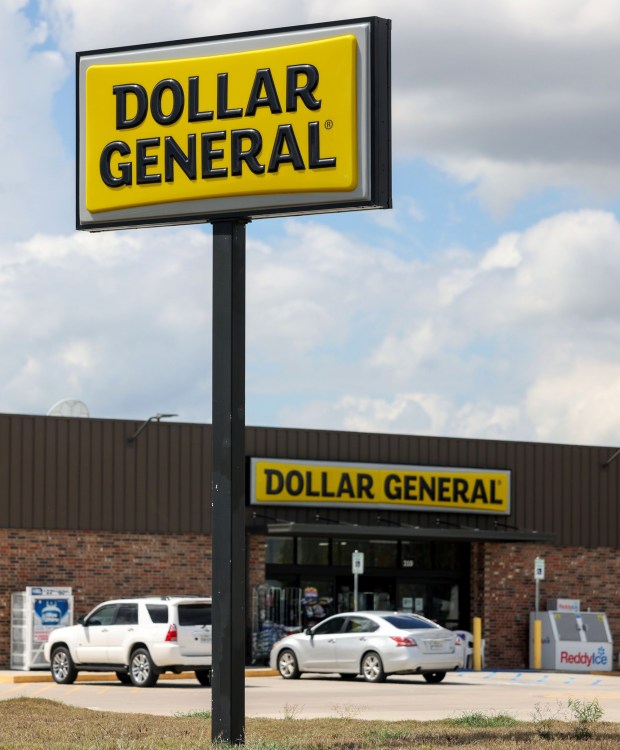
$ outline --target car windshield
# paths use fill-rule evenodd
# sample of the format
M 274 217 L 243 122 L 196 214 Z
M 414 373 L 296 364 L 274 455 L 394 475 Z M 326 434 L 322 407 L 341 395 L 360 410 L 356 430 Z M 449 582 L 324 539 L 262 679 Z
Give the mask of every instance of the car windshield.
M 388 615 L 383 617 L 383 619 L 396 627 L 396 628 L 404 630 L 421 629 L 428 629 L 439 628 L 440 626 L 432 622 L 414 615 L 404 614 L 399 615 Z

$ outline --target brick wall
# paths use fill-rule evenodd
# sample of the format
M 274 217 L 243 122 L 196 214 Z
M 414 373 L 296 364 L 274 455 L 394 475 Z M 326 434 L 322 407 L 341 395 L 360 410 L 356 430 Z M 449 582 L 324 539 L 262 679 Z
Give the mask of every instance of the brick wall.
M 170 594 L 210 595 L 212 578 L 211 537 L 199 534 L 126 534 L 102 532 L 42 531 L 0 529 L 0 668 L 8 668 L 10 663 L 10 614 L 12 593 L 24 591 L 27 586 L 69 586 L 73 590 L 75 619 L 106 599 L 113 597 Z M 264 581 L 265 549 L 263 536 L 249 536 L 246 541 L 248 562 L 246 615 L 247 623 L 251 622 L 251 590 Z
M 617 550 L 609 548 L 562 548 L 551 545 L 472 543 L 472 616 L 482 617 L 483 635 L 486 641 L 486 667 L 526 669 L 529 665 L 529 615 L 535 608 L 534 559 L 540 557 L 545 559 L 545 580 L 540 582 L 540 610 L 546 610 L 547 600 L 560 598 L 580 599 L 582 610 L 602 611 L 607 613 L 614 643 L 614 653 L 618 652 L 620 644 L 620 556 Z
M 73 589 L 75 617 L 88 612 L 92 607 L 108 598 L 152 594 L 189 594 L 198 595 L 211 593 L 211 538 L 197 534 L 159 535 L 88 532 L 12 530 L 0 529 L 0 668 L 8 668 L 10 661 L 10 621 L 11 593 L 25 590 L 26 586 L 69 586 Z
M 151 594 L 211 594 L 211 538 L 200 534 L 157 535 L 97 532 L 42 531 L 0 529 L 0 668 L 8 668 L 10 661 L 10 595 L 32 585 L 71 586 L 76 617 L 107 598 Z M 540 584 L 540 609 L 546 609 L 547 599 L 558 598 L 580 599 L 582 608 L 607 612 L 617 653 L 620 649 L 620 556 L 615 549 L 560 548 L 551 545 L 476 543 L 471 547 L 471 614 L 482 618 L 483 636 L 486 640 L 486 667 L 526 669 L 529 662 L 529 614 L 535 607 L 534 561 L 537 556 L 545 559 L 547 579 Z M 247 538 L 247 621 L 251 623 L 251 590 L 264 581 L 265 559 L 264 536 L 252 535 Z

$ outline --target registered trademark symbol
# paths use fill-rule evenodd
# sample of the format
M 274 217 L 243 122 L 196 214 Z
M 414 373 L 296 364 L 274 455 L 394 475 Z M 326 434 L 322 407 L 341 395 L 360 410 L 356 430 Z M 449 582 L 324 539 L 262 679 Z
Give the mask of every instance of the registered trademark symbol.
M 334 124 L 332 120 L 328 119 L 329 120 L 326 120 L 324 124 L 325 128 L 329 130 L 333 128 Z

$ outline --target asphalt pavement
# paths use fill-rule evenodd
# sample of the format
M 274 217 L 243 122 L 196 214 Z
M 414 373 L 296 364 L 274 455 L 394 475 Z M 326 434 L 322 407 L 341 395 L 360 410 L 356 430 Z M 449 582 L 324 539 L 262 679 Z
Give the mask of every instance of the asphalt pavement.
M 463 671 L 448 674 L 442 684 L 428 685 L 420 676 L 391 677 L 383 684 L 368 684 L 361 678 L 346 682 L 336 675 L 304 675 L 300 680 L 284 680 L 269 670 L 249 669 L 246 674 L 245 711 L 247 717 L 261 717 L 309 719 L 318 717 L 399 720 L 405 719 L 424 720 L 455 717 L 478 712 L 489 714 L 506 714 L 528 721 L 553 718 L 575 720 L 567 705 L 570 698 L 590 702 L 597 699 L 604 711 L 603 721 L 620 722 L 620 675 L 525 671 L 521 672 Z M 212 690 L 199 685 L 192 675 L 163 675 L 155 687 L 148 689 L 122 685 L 112 674 L 81 674 L 75 685 L 57 686 L 47 673 L 0 672 L 0 700 L 23 696 L 44 698 L 86 708 L 109 711 L 166 715 L 177 715 L 211 710 Z

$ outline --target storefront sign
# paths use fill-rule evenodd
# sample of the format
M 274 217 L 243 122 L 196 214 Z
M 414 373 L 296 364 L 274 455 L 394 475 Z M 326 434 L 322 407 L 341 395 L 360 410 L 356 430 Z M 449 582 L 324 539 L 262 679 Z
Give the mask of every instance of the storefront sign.
M 373 464 L 367 465 L 332 462 L 311 462 L 254 458 L 251 462 L 251 504 L 265 504 L 307 506 L 407 509 L 453 511 L 496 514 L 509 514 L 511 482 L 510 471 Z
M 78 53 L 78 229 L 115 228 L 137 224 L 185 223 L 234 216 L 252 217 L 323 212 L 336 210 L 390 206 L 389 21 L 372 18 L 167 44 Z
M 569 671 L 611 671 L 613 664 L 612 643 L 590 646 L 583 643 L 564 642 L 557 646 L 558 652 L 557 669 Z
M 572 599 L 551 599 L 547 601 L 547 611 L 554 611 L 565 612 L 580 613 L 580 600 Z

